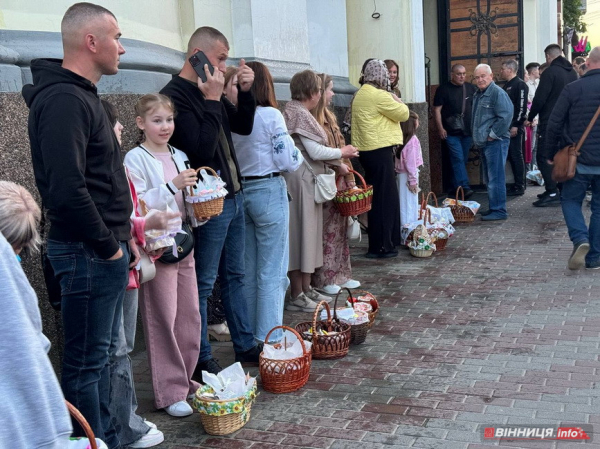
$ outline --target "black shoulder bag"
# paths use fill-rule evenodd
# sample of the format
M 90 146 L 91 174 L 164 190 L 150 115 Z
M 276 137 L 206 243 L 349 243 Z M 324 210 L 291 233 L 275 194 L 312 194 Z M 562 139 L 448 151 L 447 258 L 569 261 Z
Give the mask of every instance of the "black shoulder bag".
M 466 103 L 466 87 L 463 83 L 462 88 L 463 95 L 462 109 L 460 114 L 456 114 L 449 116 L 446 120 L 447 131 L 457 132 L 460 131 L 466 134 L 466 128 L 464 120 L 465 111 Z
M 171 249 L 172 248 L 167 248 L 163 254 L 158 260 L 159 261 L 166 264 L 173 264 L 178 263 L 190 254 L 194 247 L 194 237 L 192 228 L 185 210 L 180 212 L 186 216 L 185 220 L 182 219 L 182 229 L 183 233 L 177 233 L 174 237 L 175 241 L 177 253 L 176 257 Z M 175 166 L 178 173 L 180 173 L 179 169 L 174 159 L 174 150 L 169 144 L 169 148 L 171 155 L 171 159 Z M 141 145 L 139 146 L 154 158 L 154 156 L 144 147 Z M 185 206 L 185 188 L 182 192 L 184 199 L 184 208 Z

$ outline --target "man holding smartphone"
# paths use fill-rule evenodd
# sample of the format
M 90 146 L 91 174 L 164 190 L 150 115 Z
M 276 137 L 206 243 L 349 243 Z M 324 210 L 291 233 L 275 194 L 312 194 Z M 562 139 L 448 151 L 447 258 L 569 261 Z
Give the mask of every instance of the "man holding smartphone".
M 237 109 L 223 96 L 224 76 L 229 49 L 228 41 L 222 33 L 212 27 L 201 27 L 195 31 L 189 40 L 186 61 L 179 75 L 174 77 L 160 92 L 172 99 L 176 109 L 175 130 L 170 143 L 187 154 L 193 168 L 208 166 L 218 172 L 227 185 L 228 194 L 225 199 L 223 213 L 194 230 L 196 240 L 195 255 L 202 327 L 201 348 L 196 374 L 203 370 L 216 374 L 222 369 L 212 356 L 207 330 L 207 299 L 211 293 L 218 273 L 220 279 L 223 305 L 236 356 L 236 362 L 257 362 L 262 347 L 256 345 L 248 319 L 246 299 L 243 295 L 244 272 L 245 221 L 239 169 L 230 132 L 248 136 L 252 130 L 256 104 L 250 89 L 255 75 L 242 58 L 239 64 L 238 75 L 239 92 Z

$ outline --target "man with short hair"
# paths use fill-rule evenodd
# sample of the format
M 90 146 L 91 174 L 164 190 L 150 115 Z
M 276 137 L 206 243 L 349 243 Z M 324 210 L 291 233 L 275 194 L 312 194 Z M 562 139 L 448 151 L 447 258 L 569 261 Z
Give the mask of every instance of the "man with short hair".
M 218 172 L 227 186 L 228 194 L 225 198 L 223 212 L 194 230 L 196 268 L 202 325 L 200 354 L 195 376 L 200 376 L 202 370 L 217 374 L 222 369 L 212 355 L 207 329 L 207 299 L 211 293 L 218 273 L 221 287 L 221 297 L 236 356 L 236 362 L 257 362 L 263 345 L 256 345 L 248 319 L 247 304 L 243 292 L 245 265 L 245 221 L 240 172 L 230 132 L 248 136 L 252 130 L 256 104 L 250 89 L 254 79 L 254 72 L 241 59 L 238 70 L 238 100 L 237 109 L 223 94 L 224 76 L 229 49 L 228 41 L 222 33 L 212 27 L 201 27 L 194 32 L 189 40 L 185 63 L 179 75 L 175 76 L 160 92 L 172 98 L 176 109 L 175 130 L 170 143 L 187 154 L 193 168 L 208 166 Z M 207 82 L 202 82 L 188 59 L 198 51 L 202 51 L 214 68 L 214 74 L 210 74 L 208 65 L 202 68 L 206 74 Z
M 474 95 L 472 117 L 472 125 L 473 143 L 476 148 L 482 149 L 482 159 L 485 172 L 487 176 L 487 187 L 489 203 L 489 209 L 481 213 L 483 221 L 506 220 L 508 216 L 506 206 L 505 168 L 508 152 L 510 134 L 509 130 L 513 116 L 513 106 L 507 93 L 494 82 L 491 67 L 486 64 L 479 64 L 475 69 L 474 76 L 478 90 Z
M 539 85 L 540 71 L 540 64 L 536 62 L 532 62 L 526 65 L 527 74 L 529 78 L 526 82 L 528 89 L 528 107 L 527 114 L 528 114 L 538 86 Z M 531 156 L 530 162 L 527 167 L 527 170 L 532 170 L 535 163 L 537 151 L 537 133 L 538 117 L 536 116 L 529 126 L 525 126 L 526 130 L 527 139 L 530 140 Z
M 598 120 L 580 149 L 575 176 L 562 184 L 561 197 L 561 204 L 570 239 L 573 244 L 573 251 L 568 262 L 568 269 L 575 270 L 584 266 L 589 269 L 600 269 L 600 120 Z M 551 161 L 562 146 L 578 143 L 600 104 L 600 46 L 592 48 L 586 63 L 588 70 L 582 78 L 565 86 L 558 99 L 549 118 L 547 134 L 548 142 L 548 156 Z M 592 192 L 591 209 L 592 213 L 588 229 L 582 210 L 582 203 L 590 184 Z
M 65 342 L 61 384 L 65 397 L 85 416 L 96 436 L 104 441 L 109 448 L 121 447 L 109 414 L 109 356 L 114 353 L 122 314 L 122 304 L 128 280 L 128 268 L 137 264 L 137 256 L 130 265 L 130 220 L 132 202 L 118 143 L 99 98 L 96 86 L 102 76 L 117 74 L 120 56 L 126 52 L 120 42 L 121 32 L 115 17 L 108 9 L 89 3 L 77 3 L 70 7 L 63 17 L 61 28 L 64 60 L 32 60 L 31 67 L 34 84 L 23 87 L 23 95 L 30 110 L 28 125 L 35 180 L 51 224 L 48 239 L 48 256 L 62 289 L 62 318 Z
M 538 195 L 538 200 L 532 204 L 537 207 L 543 207 L 560 206 L 557 185 L 551 178 L 552 168 L 547 162 L 549 155 L 547 154 L 546 143 L 547 123 L 553 108 L 564 87 L 569 83 L 577 79 L 577 75 L 570 62 L 562 56 L 562 48 L 556 44 L 551 44 L 544 49 L 547 67 L 544 71 L 540 66 L 541 77 L 537 90 L 525 124 L 527 126 L 531 124 L 535 117 L 539 115 L 539 119 L 537 137 L 538 141 L 537 148 L 536 162 L 544 180 L 545 192 Z
M 528 88 L 526 83 L 517 76 L 518 62 L 513 59 L 502 62 L 501 72 L 501 76 L 506 82 L 504 86 L 504 90 L 508 95 L 513 105 L 513 116 L 510 131 L 510 141 L 508 153 L 508 159 L 513 173 L 514 181 L 514 185 L 507 192 L 507 196 L 519 196 L 525 194 L 525 162 L 523 148 L 525 134 L 524 129 L 524 123 L 526 118 L 527 112 Z
M 470 83 L 466 81 L 466 70 L 463 65 L 455 64 L 451 70 L 451 80 L 443 84 L 437 89 L 434 99 L 434 110 L 436 122 L 441 139 L 446 141 L 449 151 L 453 174 L 453 191 L 460 186 L 464 188 L 465 198 L 469 198 L 473 193 L 470 187 L 466 166 L 470 149 L 472 145 L 471 129 L 470 128 L 471 120 L 472 98 L 476 88 Z

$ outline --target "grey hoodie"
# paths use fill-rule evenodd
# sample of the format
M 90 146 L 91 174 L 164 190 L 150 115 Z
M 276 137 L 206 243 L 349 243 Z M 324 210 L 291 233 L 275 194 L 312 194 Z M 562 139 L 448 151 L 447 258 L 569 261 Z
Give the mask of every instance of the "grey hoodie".
M 50 341 L 42 334 L 42 323 L 36 295 L 29 283 L 18 261 L 12 248 L 0 232 L 0 312 L 3 316 L 0 320 L 0 402 L 2 409 L 0 416 L 0 448 L 21 449 L 64 449 L 72 430 L 71 422 L 58 381 L 46 353 L 50 347 Z

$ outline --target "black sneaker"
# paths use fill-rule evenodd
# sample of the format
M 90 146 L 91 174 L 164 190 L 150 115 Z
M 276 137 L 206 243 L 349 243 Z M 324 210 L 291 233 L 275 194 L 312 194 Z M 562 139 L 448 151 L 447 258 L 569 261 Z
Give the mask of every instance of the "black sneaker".
M 542 198 L 546 197 L 551 193 L 545 190 L 543 193 L 537 195 L 537 198 L 541 199 Z
M 481 211 L 479 213 L 482 217 L 485 216 L 486 216 L 492 213 L 492 211 L 488 209 L 487 210 Z
M 206 371 L 215 375 L 219 373 L 223 369 L 218 363 L 216 359 L 212 358 L 208 360 L 203 362 L 198 362 L 192 376 L 192 379 L 202 383 L 202 371 Z
M 560 206 L 560 199 L 559 195 L 556 193 L 554 194 L 550 194 L 546 196 L 541 198 L 533 203 L 533 206 L 538 207 L 556 207 Z
M 259 356 L 263 349 L 264 343 L 259 343 L 249 350 L 242 353 L 236 353 L 235 358 L 235 362 L 246 363 L 252 363 L 258 364 L 259 360 Z
M 473 190 L 469 188 L 465 188 L 464 191 L 464 196 L 465 200 L 467 200 L 473 196 L 474 192 Z
M 516 187 L 509 190 L 507 190 L 507 196 L 520 196 L 524 195 L 525 191 L 526 190 L 522 187 Z

